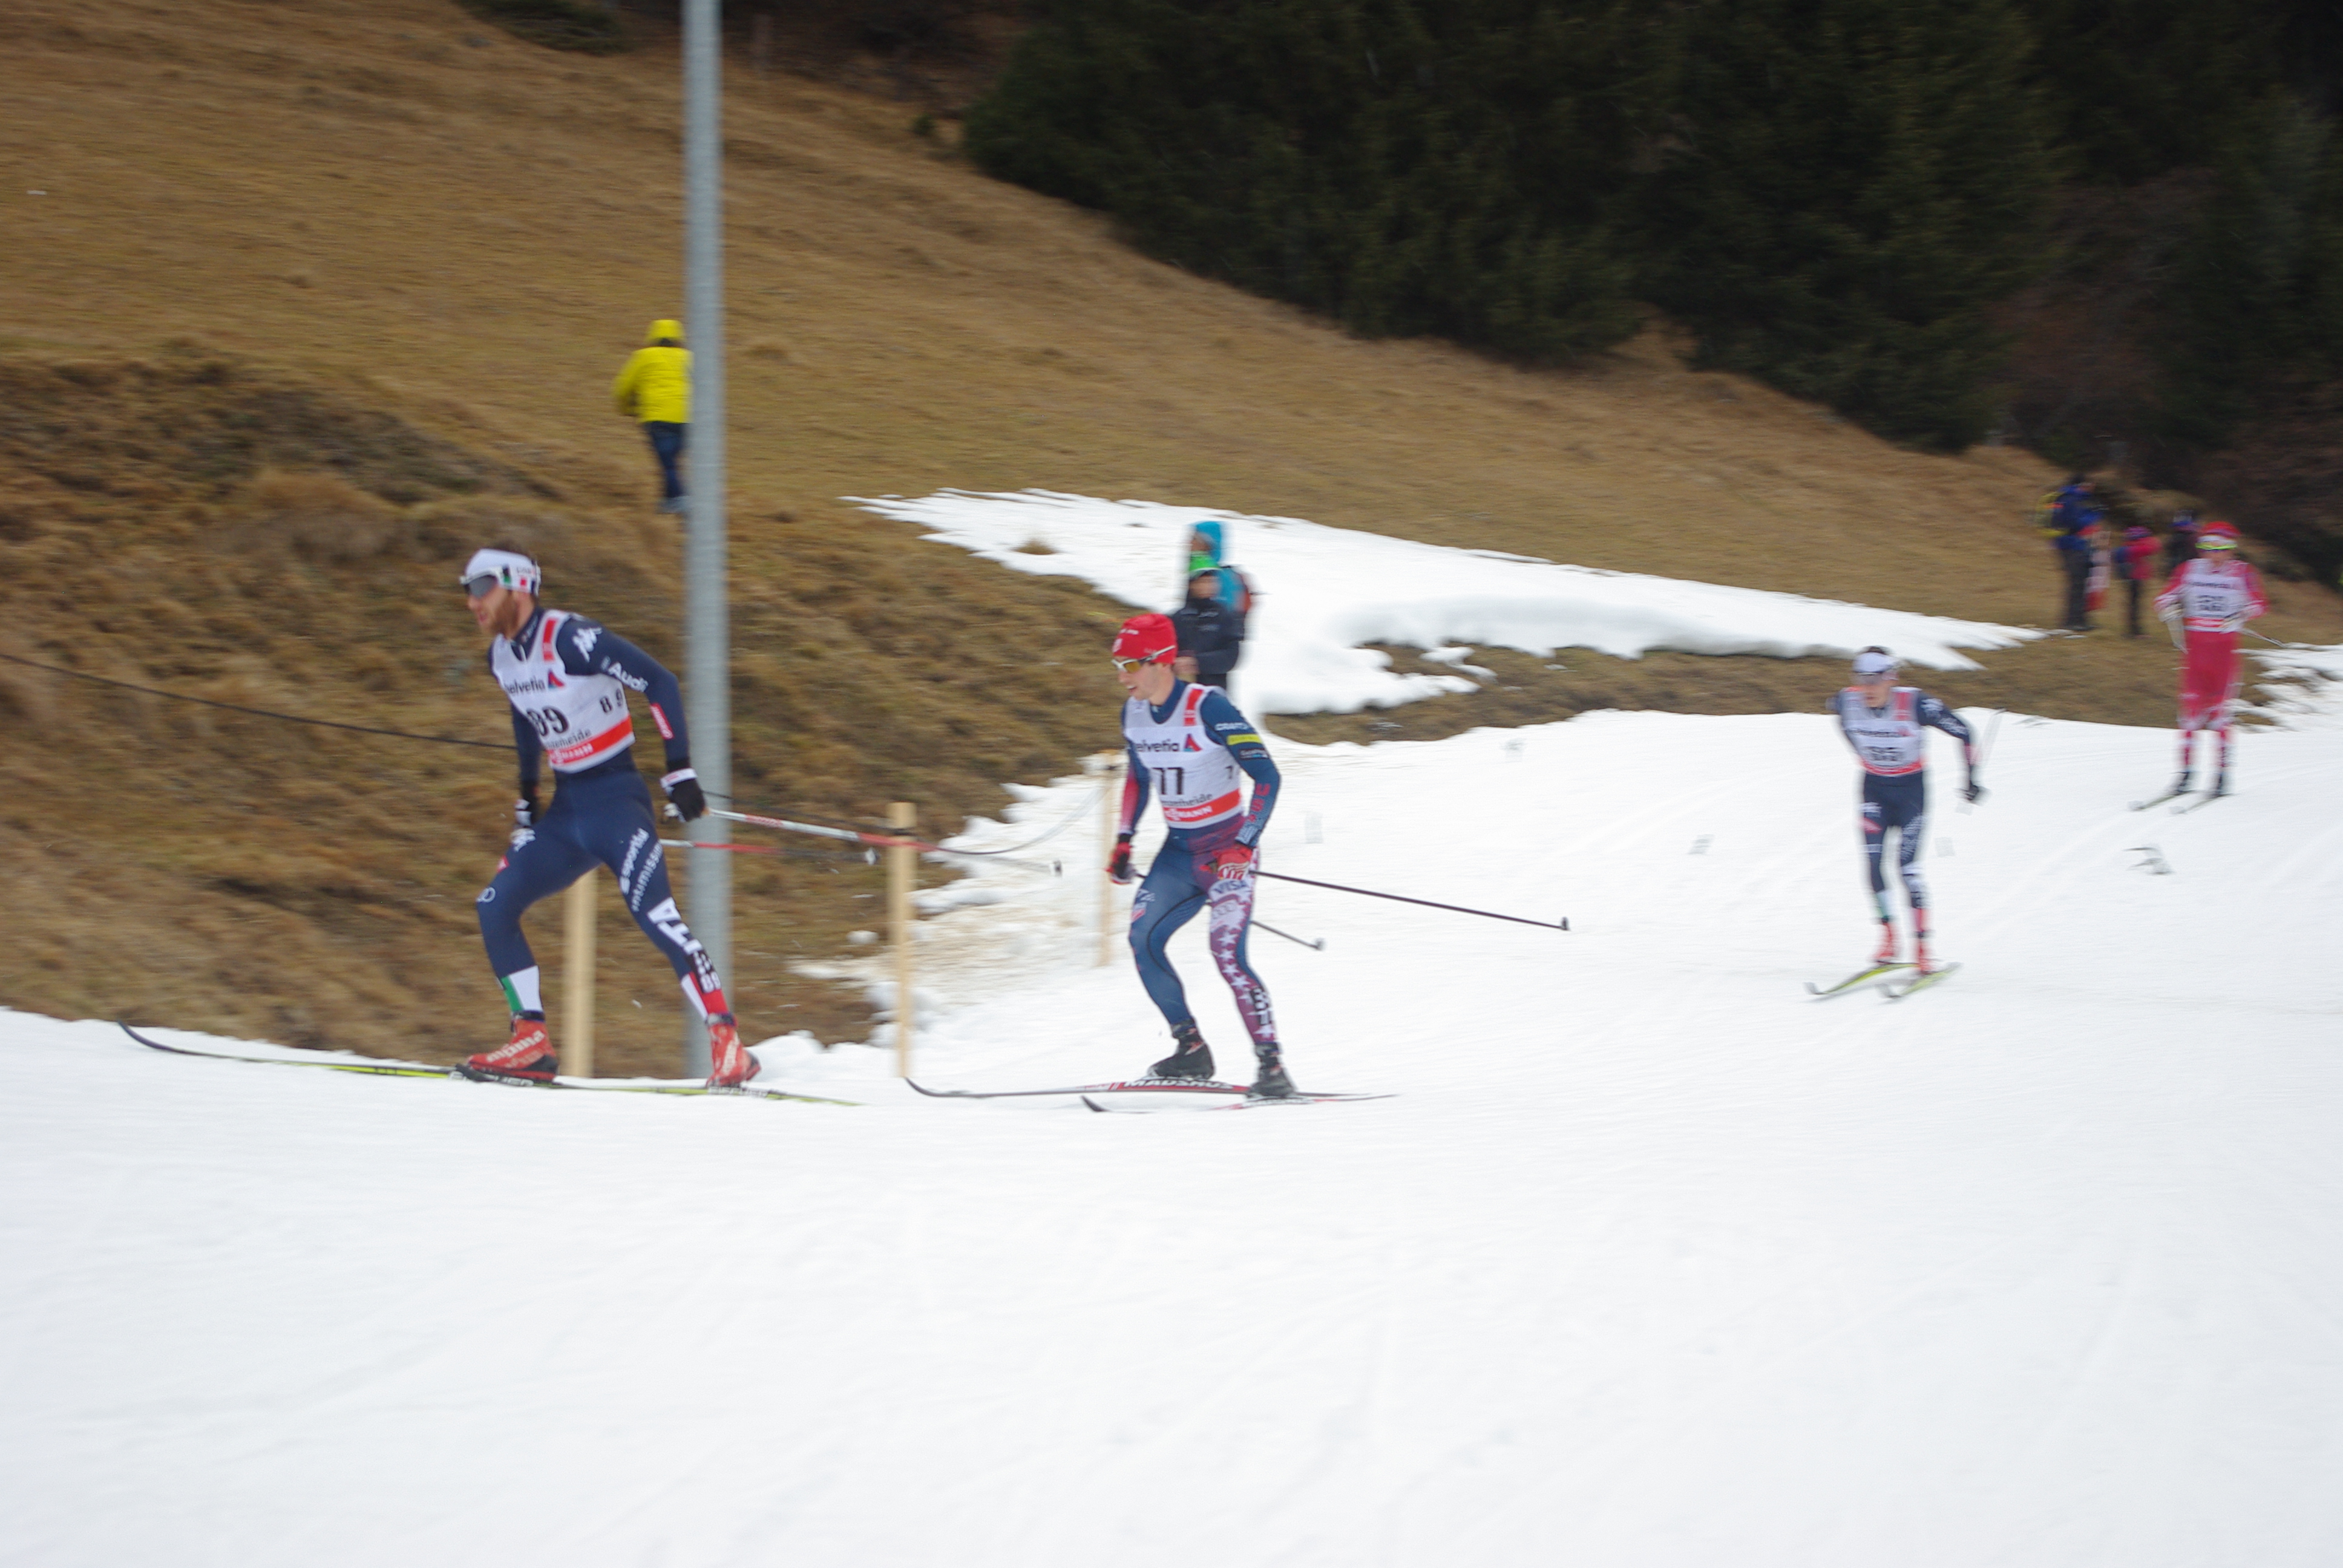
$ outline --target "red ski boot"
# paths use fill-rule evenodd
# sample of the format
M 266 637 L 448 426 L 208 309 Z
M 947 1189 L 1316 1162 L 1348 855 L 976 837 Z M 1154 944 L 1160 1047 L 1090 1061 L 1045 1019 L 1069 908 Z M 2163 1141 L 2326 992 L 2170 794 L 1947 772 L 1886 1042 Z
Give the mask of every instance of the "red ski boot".
M 523 1083 L 549 1083 L 557 1074 L 558 1064 L 543 1016 L 521 1015 L 514 1018 L 508 1043 L 497 1050 L 477 1054 L 456 1065 L 455 1073 L 476 1081 Z
M 1930 956 L 1927 940 L 1924 935 L 1915 938 L 1914 949 L 1915 952 L 1914 967 L 1920 975 L 1934 973 L 1936 968 Z
M 707 1020 L 712 1070 L 705 1086 L 710 1089 L 739 1088 L 757 1076 L 761 1069 L 759 1061 L 739 1040 L 735 1019 L 729 1013 L 711 1014 Z
M 1895 965 L 1899 961 L 1897 957 L 1898 948 L 1896 930 L 1892 921 L 1883 921 L 1880 943 L 1872 959 L 1873 966 Z

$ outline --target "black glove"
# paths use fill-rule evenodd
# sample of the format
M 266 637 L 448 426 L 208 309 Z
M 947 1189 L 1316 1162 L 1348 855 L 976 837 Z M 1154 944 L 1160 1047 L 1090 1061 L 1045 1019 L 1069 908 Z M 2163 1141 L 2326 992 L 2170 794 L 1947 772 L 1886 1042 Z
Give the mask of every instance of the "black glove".
M 539 815 L 537 787 L 530 783 L 523 783 L 520 788 L 515 809 L 514 816 L 517 826 L 522 829 L 533 829 Z
M 1979 802 L 1986 796 L 1987 792 L 1984 786 L 1972 777 L 1961 791 L 1964 799 L 1972 803 Z
M 1131 862 L 1131 833 L 1120 834 L 1107 867 L 1108 876 L 1118 884 L 1128 884 L 1137 879 Z
M 705 814 L 708 809 L 706 798 L 694 770 L 686 765 L 661 777 L 660 782 L 678 816 L 687 824 Z

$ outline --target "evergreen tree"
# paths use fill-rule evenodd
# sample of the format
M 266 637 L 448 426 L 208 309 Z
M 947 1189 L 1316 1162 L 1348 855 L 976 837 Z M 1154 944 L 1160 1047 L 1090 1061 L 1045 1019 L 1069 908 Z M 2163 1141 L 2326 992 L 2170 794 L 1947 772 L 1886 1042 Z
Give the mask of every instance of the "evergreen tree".
M 1620 340 L 1635 326 L 1625 299 L 1631 271 L 1614 228 L 1638 122 L 1656 109 L 1650 84 L 1664 61 L 1664 32 L 1620 0 L 1060 0 L 1026 35 L 996 90 L 969 116 L 968 148 L 990 172 L 1111 212 L 1136 244 L 1178 264 L 1328 313 L 1368 335 L 1436 332 L 1529 358 L 1552 358 Z
M 2212 160 L 2235 117 L 2245 113 L 2283 72 L 2279 61 L 2288 29 L 2279 7 L 2265 0 L 2028 0 L 2027 9 L 2037 38 L 2036 77 L 2057 138 L 2075 174 L 2089 179 L 2130 183 Z
M 2166 295 L 2161 435 L 2187 447 L 2218 447 L 2282 383 L 2343 376 L 2343 166 L 2328 120 L 2289 94 L 2273 93 L 2237 124 L 2221 157 L 2216 184 Z
M 1893 438 L 1956 450 L 1981 435 L 1988 417 L 1987 385 L 2005 347 L 1987 326 L 1986 309 L 2015 290 L 2038 263 L 2040 214 L 2054 168 L 2037 93 L 2029 82 L 2031 35 L 2007 0 L 1716 0 L 1688 14 L 1681 97 L 1685 145 L 1661 178 L 1654 204 L 1655 296 L 1696 329 L 1704 363 L 1755 374 L 1796 395 L 1825 401 Z

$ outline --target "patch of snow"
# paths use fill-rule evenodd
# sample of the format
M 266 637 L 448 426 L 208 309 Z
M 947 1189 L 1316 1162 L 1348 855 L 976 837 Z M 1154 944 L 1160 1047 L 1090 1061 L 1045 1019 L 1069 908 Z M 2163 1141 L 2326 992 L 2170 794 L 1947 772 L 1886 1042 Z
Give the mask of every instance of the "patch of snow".
M 1560 648 L 1583 647 L 1629 658 L 1660 648 L 1704 654 L 1848 655 L 1874 643 L 1890 648 L 1912 665 L 1939 668 L 1976 668 L 1959 649 L 2008 648 L 2039 632 L 1688 580 L 1598 570 L 1495 552 L 1452 548 L 1288 518 L 1249 517 L 1193 508 L 1039 491 L 1001 494 L 945 490 L 925 498 L 849 498 L 877 514 L 929 528 L 930 537 L 1021 572 L 1076 578 L 1133 607 L 1167 612 L 1180 602 L 1188 529 L 1204 519 L 1229 523 L 1229 559 L 1245 571 L 1258 590 L 1238 684 L 1248 711 L 1300 713 L 1387 707 L 1478 687 L 1461 676 L 1395 671 L 1370 642 L 1432 649 L 1501 646 L 1548 658 Z M 1020 548 L 1039 539 L 1052 552 L 1035 556 Z

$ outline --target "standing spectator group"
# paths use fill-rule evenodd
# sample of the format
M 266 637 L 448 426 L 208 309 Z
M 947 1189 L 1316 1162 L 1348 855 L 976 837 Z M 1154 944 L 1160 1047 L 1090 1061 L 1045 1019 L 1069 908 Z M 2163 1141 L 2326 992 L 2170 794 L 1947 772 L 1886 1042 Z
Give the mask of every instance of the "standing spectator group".
M 1193 684 L 1217 688 L 1232 695 L 1232 671 L 1240 659 L 1252 595 L 1250 582 L 1240 570 L 1225 563 L 1226 525 L 1216 520 L 1196 524 L 1190 536 L 1182 605 L 1171 618 L 1179 642 L 1174 673 Z

